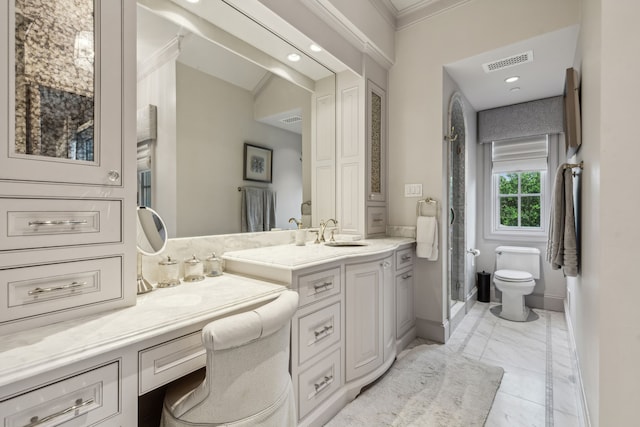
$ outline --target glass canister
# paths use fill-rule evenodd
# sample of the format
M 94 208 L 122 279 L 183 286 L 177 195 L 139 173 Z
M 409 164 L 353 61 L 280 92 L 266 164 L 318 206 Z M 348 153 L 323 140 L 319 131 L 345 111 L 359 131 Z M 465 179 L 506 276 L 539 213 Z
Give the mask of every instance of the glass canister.
M 162 288 L 175 286 L 180 284 L 179 273 L 179 268 L 178 261 L 173 260 L 169 255 L 166 260 L 159 262 L 158 277 L 158 283 L 157 287 Z
M 194 254 L 192 257 L 185 260 L 184 263 L 184 282 L 194 282 L 204 280 L 203 268 L 203 264 Z
M 217 257 L 215 253 L 213 253 L 208 257 L 206 258 L 205 263 L 205 274 L 210 277 L 213 277 L 221 275 L 223 270 L 222 267 L 222 260 Z

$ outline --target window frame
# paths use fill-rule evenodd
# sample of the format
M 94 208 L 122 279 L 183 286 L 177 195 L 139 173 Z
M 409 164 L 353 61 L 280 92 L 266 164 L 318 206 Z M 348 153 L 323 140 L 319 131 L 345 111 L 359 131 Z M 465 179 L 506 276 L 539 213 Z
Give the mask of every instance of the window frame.
M 547 135 L 549 144 L 547 162 L 547 169 L 541 177 L 541 229 L 532 230 L 528 227 L 516 230 L 512 229 L 499 229 L 499 201 L 497 195 L 497 174 L 493 174 L 492 149 L 492 143 L 483 143 L 484 155 L 483 165 L 484 175 L 483 195 L 484 215 L 483 236 L 485 240 L 498 240 L 504 242 L 546 242 L 548 238 L 548 225 L 550 210 L 551 197 L 554 175 L 559 163 L 559 152 L 563 137 L 557 134 Z
M 545 220 L 543 215 L 546 210 L 546 206 L 548 198 L 545 190 L 548 171 L 537 171 L 522 171 L 512 172 L 518 174 L 518 192 L 510 195 L 503 195 L 499 193 L 500 183 L 500 175 L 503 173 L 491 173 L 493 182 L 491 195 L 492 201 L 495 205 L 493 209 L 493 217 L 492 232 L 524 233 L 546 233 L 545 226 Z M 518 222 L 521 223 L 521 201 L 523 197 L 533 197 L 540 196 L 540 227 L 524 227 L 520 225 L 515 227 L 511 226 L 505 226 L 500 223 L 500 202 L 502 197 L 517 197 L 518 201 Z M 521 190 L 521 174 L 528 172 L 540 172 L 540 193 L 531 193 L 523 194 Z

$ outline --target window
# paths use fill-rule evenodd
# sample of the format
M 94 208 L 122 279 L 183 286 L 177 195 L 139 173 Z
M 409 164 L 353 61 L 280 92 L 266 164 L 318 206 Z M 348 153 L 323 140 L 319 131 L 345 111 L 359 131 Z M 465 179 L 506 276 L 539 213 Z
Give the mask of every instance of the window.
M 557 136 L 540 136 L 493 142 L 485 145 L 487 170 L 485 214 L 485 238 L 534 241 L 547 239 L 548 201 L 551 191 L 548 177 L 549 171 L 554 169 L 556 161 L 556 144 L 550 149 L 551 141 L 556 141 Z
M 542 191 L 543 171 L 524 171 L 522 172 L 500 173 L 493 174 L 496 187 L 494 191 L 496 206 L 495 211 L 497 215 L 496 222 L 498 230 L 515 231 L 523 230 L 534 231 L 542 230 Z

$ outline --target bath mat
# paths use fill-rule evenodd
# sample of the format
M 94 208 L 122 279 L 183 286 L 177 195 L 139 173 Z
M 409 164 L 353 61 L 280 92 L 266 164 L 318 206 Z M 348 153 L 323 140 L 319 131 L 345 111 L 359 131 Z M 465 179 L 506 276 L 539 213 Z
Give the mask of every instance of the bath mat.
M 483 426 L 492 404 L 504 372 L 500 367 L 490 366 L 446 350 L 443 345 L 418 345 L 396 361 L 387 374 L 373 386 L 364 391 L 337 414 L 326 426 L 332 427 L 359 426 L 413 426 L 456 427 Z

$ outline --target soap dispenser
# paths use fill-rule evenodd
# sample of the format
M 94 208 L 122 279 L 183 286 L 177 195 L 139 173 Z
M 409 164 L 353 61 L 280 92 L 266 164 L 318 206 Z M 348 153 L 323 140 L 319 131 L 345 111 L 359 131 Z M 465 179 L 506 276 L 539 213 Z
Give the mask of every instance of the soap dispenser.
M 298 246 L 304 246 L 306 242 L 307 230 L 303 229 L 302 226 L 302 222 L 294 218 L 290 218 L 288 223 L 290 223 L 294 222 L 297 226 L 297 228 L 295 232 L 295 245 Z

